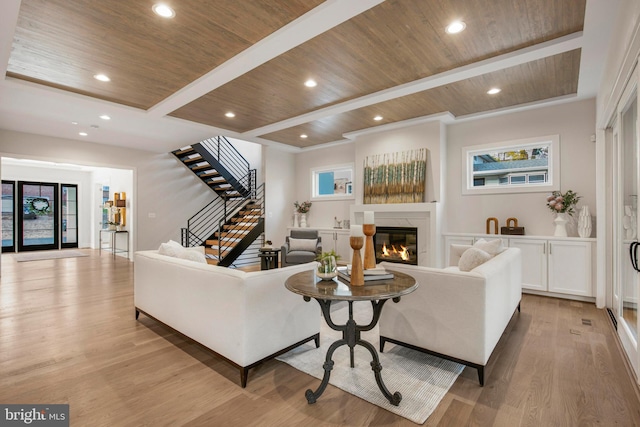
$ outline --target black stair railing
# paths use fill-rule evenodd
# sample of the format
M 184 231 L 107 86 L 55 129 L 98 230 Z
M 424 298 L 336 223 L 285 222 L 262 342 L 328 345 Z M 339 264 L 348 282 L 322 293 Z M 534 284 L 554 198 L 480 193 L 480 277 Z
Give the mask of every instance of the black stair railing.
M 219 219 L 217 227 L 217 231 L 210 236 L 211 240 L 217 240 L 218 244 L 218 265 L 225 266 L 231 266 L 234 261 L 249 248 L 264 231 L 264 183 L 252 191 L 252 196 L 240 201 L 234 201 L 228 204 L 229 214 L 226 218 Z M 246 215 L 239 214 L 245 210 L 253 210 L 252 214 Z M 230 220 L 233 218 L 239 218 L 239 222 L 234 222 Z M 258 253 L 256 249 L 256 258 Z
M 239 177 L 250 176 L 251 171 L 250 164 L 226 138 L 221 136 L 204 140 L 199 143 L 207 152 L 211 154 L 216 161 L 233 177 Z M 251 182 L 247 182 L 239 188 L 235 184 L 232 179 L 228 180 L 234 187 L 240 191 L 252 189 Z M 239 184 L 242 181 L 237 180 Z

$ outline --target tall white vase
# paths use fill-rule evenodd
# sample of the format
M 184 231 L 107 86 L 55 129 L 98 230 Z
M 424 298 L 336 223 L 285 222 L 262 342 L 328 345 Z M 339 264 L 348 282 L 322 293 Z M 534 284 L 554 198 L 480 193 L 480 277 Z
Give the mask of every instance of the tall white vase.
M 586 205 L 581 208 L 578 219 L 578 232 L 579 236 L 583 238 L 587 238 L 591 236 L 592 230 L 592 220 L 589 209 Z
M 568 237 L 567 232 L 566 225 L 568 221 L 565 213 L 557 213 L 554 221 L 555 225 L 555 229 L 554 236 L 559 237 Z
M 294 228 L 298 228 L 299 226 L 299 215 L 298 213 L 294 211 L 293 218 L 293 226 Z

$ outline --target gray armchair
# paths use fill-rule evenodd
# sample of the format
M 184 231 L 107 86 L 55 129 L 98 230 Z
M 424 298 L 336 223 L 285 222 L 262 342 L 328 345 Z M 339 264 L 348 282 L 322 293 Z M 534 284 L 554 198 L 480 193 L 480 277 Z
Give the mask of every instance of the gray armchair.
M 315 260 L 322 252 L 321 238 L 318 234 L 318 230 L 294 229 L 290 232 L 290 236 L 286 236 L 284 245 L 281 248 L 281 263 L 282 267 L 310 262 Z

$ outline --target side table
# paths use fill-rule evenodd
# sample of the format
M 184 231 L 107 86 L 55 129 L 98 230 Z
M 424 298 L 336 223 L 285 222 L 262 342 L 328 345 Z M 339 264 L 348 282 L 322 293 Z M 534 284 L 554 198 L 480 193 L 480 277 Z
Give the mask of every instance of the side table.
M 279 252 L 282 250 L 278 248 L 259 248 L 259 256 L 261 259 L 261 270 L 267 270 L 279 267 Z
M 305 302 L 313 298 L 319 303 L 325 320 L 331 329 L 342 332 L 342 339 L 332 343 L 327 352 L 324 365 L 324 374 L 321 384 L 315 392 L 310 389 L 306 391 L 305 396 L 309 404 L 315 403 L 327 386 L 334 363 L 331 357 L 336 349 L 344 345 L 348 345 L 350 350 L 350 367 L 354 368 L 354 346 L 359 345 L 366 348 L 372 356 L 371 366 L 378 386 L 383 394 L 391 404 L 398 406 L 402 398 L 399 392 L 391 394 L 384 384 L 380 372 L 382 368 L 376 348 L 370 343 L 361 338 L 361 332 L 373 329 L 378 321 L 384 304 L 390 299 L 397 303 L 401 297 L 414 291 L 418 286 L 414 278 L 406 274 L 390 270 L 395 278 L 370 282 L 363 286 L 351 286 L 337 278 L 330 281 L 322 281 L 316 276 L 314 271 L 307 271 L 295 274 L 289 277 L 285 283 L 286 288 L 292 292 L 303 296 Z M 353 301 L 370 301 L 373 308 L 373 317 L 369 325 L 357 325 L 353 317 Z M 348 301 L 349 318 L 345 325 L 337 325 L 332 321 L 330 308 L 333 301 Z
M 100 232 L 100 253 L 103 249 L 111 251 L 114 257 L 116 256 L 116 253 L 121 253 L 126 252 L 127 259 L 129 256 L 129 235 L 127 230 L 123 230 L 119 231 L 115 230 L 101 229 Z M 117 234 L 124 234 L 126 242 L 126 249 L 117 249 Z M 108 246 L 103 248 L 102 234 L 105 233 L 109 235 Z

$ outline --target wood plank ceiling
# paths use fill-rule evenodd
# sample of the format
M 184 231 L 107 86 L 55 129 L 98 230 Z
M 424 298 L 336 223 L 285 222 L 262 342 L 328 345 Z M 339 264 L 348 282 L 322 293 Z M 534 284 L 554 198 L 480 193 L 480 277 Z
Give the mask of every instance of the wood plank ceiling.
M 212 126 L 240 139 L 243 134 L 301 148 L 342 140 L 347 133 L 395 122 L 447 112 L 459 117 L 577 93 L 581 49 L 569 50 L 516 65 L 378 101 L 375 95 L 455 70 L 579 33 L 583 29 L 586 0 L 386 0 L 203 94 L 168 112 L 170 116 Z M 6 75 L 149 111 L 198 79 L 305 14 L 323 6 L 321 0 L 184 0 L 168 2 L 177 11 L 174 19 L 163 20 L 150 13 L 153 1 L 83 0 L 23 0 Z M 449 22 L 463 18 L 467 30 L 454 36 L 443 31 Z M 97 71 L 107 73 L 112 81 L 107 85 L 92 78 Z M 494 97 L 485 94 L 491 86 L 499 86 L 503 91 Z M 310 77 L 319 83 L 314 89 L 302 85 Z M 235 118 L 224 117 L 227 111 L 235 112 Z M 384 118 L 374 122 L 375 114 Z

